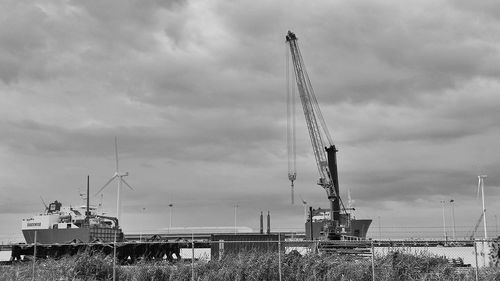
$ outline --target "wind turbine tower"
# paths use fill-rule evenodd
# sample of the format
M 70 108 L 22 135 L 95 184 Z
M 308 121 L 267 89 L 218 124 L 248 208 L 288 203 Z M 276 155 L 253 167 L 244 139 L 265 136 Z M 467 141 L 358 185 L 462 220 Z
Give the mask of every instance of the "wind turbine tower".
M 115 137 L 115 152 L 116 170 L 113 176 L 106 183 L 95 195 L 97 195 L 103 191 L 113 180 L 118 179 L 117 194 L 117 204 L 116 216 L 118 220 L 119 224 L 120 223 L 121 215 L 121 201 L 120 194 L 122 186 L 122 183 L 132 190 L 134 190 L 124 179 L 124 177 L 128 176 L 128 172 L 120 172 L 119 169 L 118 148 L 117 150 L 117 137 Z
M 478 188 L 477 192 L 479 192 L 479 189 L 481 189 L 482 199 L 483 216 L 484 230 L 484 238 L 487 239 L 488 239 L 487 231 L 486 212 L 485 204 L 484 185 L 484 179 L 485 177 L 486 179 L 487 175 L 481 175 L 479 176 L 478 177 Z

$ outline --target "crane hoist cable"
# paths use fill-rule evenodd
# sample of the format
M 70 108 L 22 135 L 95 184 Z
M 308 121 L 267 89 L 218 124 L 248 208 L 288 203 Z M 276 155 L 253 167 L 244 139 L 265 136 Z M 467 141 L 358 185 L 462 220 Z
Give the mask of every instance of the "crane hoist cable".
M 290 81 L 290 76 L 289 61 L 290 63 L 288 47 L 285 45 L 286 59 L 286 75 L 287 103 L 287 140 L 288 162 L 288 178 L 291 183 L 291 204 L 294 205 L 294 183 L 296 179 L 296 136 L 295 129 L 296 125 L 295 92 L 295 87 L 292 86 L 293 82 Z

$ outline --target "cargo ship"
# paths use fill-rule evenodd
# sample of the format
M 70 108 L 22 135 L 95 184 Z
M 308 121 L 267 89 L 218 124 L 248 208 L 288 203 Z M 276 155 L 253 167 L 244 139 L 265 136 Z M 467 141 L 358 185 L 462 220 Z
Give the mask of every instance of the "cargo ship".
M 37 243 L 45 244 L 79 242 L 85 242 L 87 243 L 96 241 L 107 242 L 115 241 L 115 234 L 117 242 L 123 240 L 123 234 L 119 226 L 118 219 L 108 216 L 98 215 L 97 208 L 89 205 L 85 205 L 74 208 L 70 206 L 65 206 L 57 200 L 49 204 L 44 213 L 27 218 L 22 220 L 22 232 L 27 244 L 35 243 L 35 238 Z
M 86 194 L 80 194 L 86 204 L 75 208 L 71 206 L 65 206 L 60 202 L 56 200 L 45 207 L 44 213 L 23 219 L 21 224 L 23 236 L 28 244 L 37 243 L 45 244 L 81 242 L 85 243 L 123 241 L 124 237 L 123 233 L 119 226 L 119 222 L 117 218 L 98 214 L 98 209 L 90 205 L 89 196 L 89 177 L 87 177 L 87 190 Z

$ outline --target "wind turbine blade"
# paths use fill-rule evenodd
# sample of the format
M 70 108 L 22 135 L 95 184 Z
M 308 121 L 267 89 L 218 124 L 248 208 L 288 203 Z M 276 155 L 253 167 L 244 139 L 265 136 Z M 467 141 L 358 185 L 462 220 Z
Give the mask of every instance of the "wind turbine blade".
M 45 208 L 45 210 L 48 210 L 49 209 L 47 205 L 41 195 L 40 198 Z
M 104 190 L 117 176 L 116 174 L 115 176 L 114 176 L 108 180 L 104 186 L 99 189 L 100 190 L 93 195 L 96 196 Z
M 348 205 L 348 208 L 352 208 L 352 203 L 353 203 L 352 201 L 350 188 L 348 188 L 347 191 L 348 203 L 347 201 Z
M 480 189 L 481 183 L 481 178 L 482 177 L 478 176 L 478 185 L 476 193 L 476 198 L 480 197 L 479 196 Z
M 116 171 L 118 174 L 119 168 L 118 152 L 117 145 L 117 138 L 115 135 L 115 153 L 116 167 Z
M 134 188 L 133 188 L 122 178 L 119 179 L 128 187 L 132 190 L 134 190 Z

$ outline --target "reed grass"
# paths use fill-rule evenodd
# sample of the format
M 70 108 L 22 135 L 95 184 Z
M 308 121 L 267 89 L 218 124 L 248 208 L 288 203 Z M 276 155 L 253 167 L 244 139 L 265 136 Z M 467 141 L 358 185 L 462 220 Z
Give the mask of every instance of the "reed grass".
M 298 252 L 293 251 L 281 257 L 282 280 L 299 281 L 336 280 L 340 281 L 355 280 L 372 280 L 371 258 L 357 258 L 348 256 L 309 254 L 301 256 Z M 472 268 L 468 270 L 458 270 L 448 263 L 445 258 L 423 254 L 410 254 L 402 252 L 397 252 L 378 257 L 374 260 L 376 280 L 475 280 L 475 274 Z M 261 280 L 279 280 L 278 263 L 278 253 L 245 252 L 236 255 L 226 256 L 219 260 L 195 263 L 195 280 L 205 281 L 230 280 L 244 281 Z M 63 258 L 56 260 L 50 259 L 38 261 L 36 265 L 36 280 L 48 281 L 53 280 L 111 280 L 113 264 L 111 258 L 100 255 L 81 254 L 76 256 Z M 191 263 L 146 262 L 142 261 L 132 265 L 117 267 L 117 280 L 143 281 L 162 280 L 191 280 Z M 0 267 L 0 280 L 32 280 L 32 262 L 21 262 L 8 266 Z M 495 267 L 480 269 L 480 280 L 500 280 L 500 269 Z

